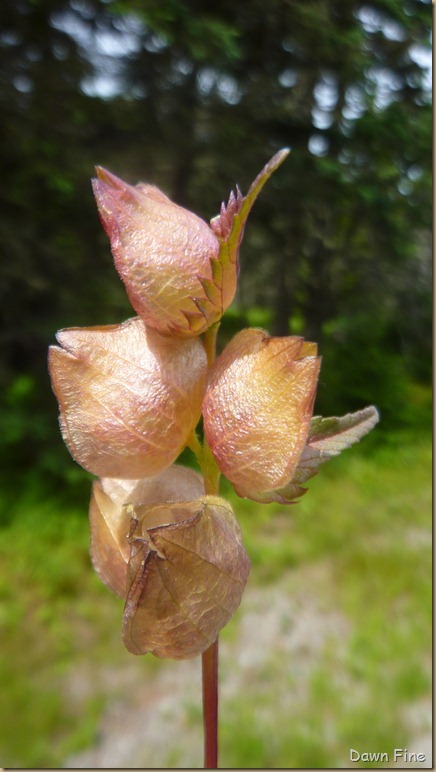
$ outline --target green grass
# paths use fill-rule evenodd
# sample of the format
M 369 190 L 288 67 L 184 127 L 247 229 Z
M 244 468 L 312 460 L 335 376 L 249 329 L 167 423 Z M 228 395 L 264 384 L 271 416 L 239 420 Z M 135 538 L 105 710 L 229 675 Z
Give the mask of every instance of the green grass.
M 321 469 L 301 503 L 289 507 L 259 506 L 230 494 L 252 562 L 250 587 L 263 593 L 275 588 L 289 598 L 289 619 L 282 622 L 292 626 L 293 600 L 306 598 L 327 614 L 336 614 L 346 621 L 347 632 L 339 648 L 328 636 L 314 664 L 304 677 L 275 648 L 235 694 L 224 695 L 221 704 L 221 765 L 228 767 L 347 767 L 349 747 L 375 752 L 406 746 L 410 739 L 404 709 L 430 695 L 431 621 L 431 447 L 428 438 L 405 433 L 379 445 L 369 440 Z M 67 756 L 94 743 L 106 698 L 97 676 L 99 668 L 115 669 L 132 662 L 145 683 L 167 665 L 151 657 L 133 658 L 123 649 L 120 638 L 122 604 L 100 585 L 89 564 L 86 507 L 41 490 L 34 481 L 26 482 L 13 496 L 5 496 L 0 532 L 0 617 L 1 639 L 0 680 L 0 761 L 2 766 L 41 767 L 62 766 Z M 240 611 L 221 637 L 230 650 L 238 643 L 244 616 L 244 597 Z M 189 722 L 201 724 L 201 712 L 191 705 Z M 175 760 L 177 748 L 164 750 Z
M 322 469 L 299 505 L 287 509 L 277 506 L 255 508 L 247 502 L 233 504 L 240 517 L 253 565 L 254 580 L 266 586 L 289 579 L 289 598 L 302 593 L 315 598 L 322 611 L 336 611 L 347 620 L 349 630 L 344 651 L 326 645 L 300 699 L 288 703 L 285 697 L 295 689 L 294 679 L 288 676 L 288 662 L 272 660 L 267 691 L 257 682 L 223 711 L 225 765 L 231 767 L 347 767 L 349 748 L 391 752 L 396 747 L 406 747 L 411 738 L 405 708 L 430 696 L 431 620 L 431 447 L 428 440 L 404 435 L 368 453 L 354 449 Z M 269 703 L 270 722 L 266 721 L 263 708 L 259 716 L 255 706 Z M 322 567 L 319 580 L 312 569 Z
M 76 670 L 92 673 L 93 663 L 108 663 L 128 657 L 121 644 L 119 629 L 123 605 L 102 586 L 92 572 L 88 555 L 88 529 L 86 511 L 68 505 L 67 501 L 57 498 L 39 499 L 40 492 L 31 486 L 23 489 L 16 497 L 14 506 L 9 501 L 5 527 L 0 528 L 0 626 L 1 632 L 0 677 L 0 714 L 2 718 L 0 729 L 0 759 L 3 766 L 42 767 L 59 766 L 67 755 L 89 745 L 94 739 L 104 702 L 101 694 L 93 692 L 76 694 L 67 687 Z M 152 671 L 154 660 L 142 660 L 138 666 Z

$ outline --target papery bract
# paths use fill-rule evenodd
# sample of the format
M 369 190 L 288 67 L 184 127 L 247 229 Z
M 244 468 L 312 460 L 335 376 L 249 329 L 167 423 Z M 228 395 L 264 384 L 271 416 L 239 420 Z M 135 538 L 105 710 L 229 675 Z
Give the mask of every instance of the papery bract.
M 58 332 L 57 338 L 62 347 L 50 346 L 49 363 L 53 389 L 59 401 L 61 429 L 66 445 L 77 462 L 90 472 L 103 477 L 136 478 L 154 476 L 171 464 L 178 456 L 199 419 L 207 364 L 204 348 L 199 339 L 184 340 L 166 337 L 146 328 L 142 320 L 134 318 L 120 325 L 68 329 Z
M 129 565 L 128 591 L 123 620 L 123 641 L 132 654 L 143 654 L 151 650 L 156 656 L 178 659 L 193 657 L 202 653 L 213 643 L 222 627 L 230 620 L 239 604 L 249 571 L 250 563 L 242 543 L 241 532 L 229 503 L 216 496 L 203 496 L 189 503 L 134 507 L 130 537 L 131 551 Z
M 238 189 L 237 196 L 232 193 L 227 206 L 222 205 L 220 214 L 211 221 L 211 226 L 191 212 L 175 204 L 156 187 L 146 184 L 131 186 L 101 167 L 97 167 L 98 178 L 93 181 L 93 188 L 103 225 L 109 237 L 116 267 L 125 285 L 132 306 L 148 325 L 164 334 L 187 337 L 201 334 L 219 320 L 232 301 L 236 290 L 238 270 L 238 254 L 245 223 L 252 205 L 266 181 L 285 158 L 289 151 L 283 150 L 275 155 L 256 179 L 244 199 Z
M 90 552 L 94 568 L 102 581 L 116 594 L 122 598 L 126 598 L 128 563 L 130 556 L 130 544 L 128 540 L 132 510 L 130 506 L 147 505 L 166 502 L 179 502 L 192 500 L 204 494 L 204 482 L 200 475 L 193 470 L 174 464 L 156 477 L 134 480 L 103 478 L 93 483 L 89 512 L 91 537 Z
M 215 362 L 209 374 L 202 408 L 205 436 L 220 469 L 233 484 L 238 495 L 251 497 L 252 492 L 268 491 L 283 485 L 291 479 L 307 440 L 313 408 L 320 363 L 315 344 L 305 342 L 299 337 L 274 338 L 259 329 L 247 329 L 236 335 Z

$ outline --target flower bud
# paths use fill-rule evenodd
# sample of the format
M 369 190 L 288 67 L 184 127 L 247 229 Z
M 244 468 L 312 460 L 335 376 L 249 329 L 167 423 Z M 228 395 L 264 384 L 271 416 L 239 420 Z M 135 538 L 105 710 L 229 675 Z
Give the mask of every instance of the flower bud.
M 97 167 L 97 179 L 93 179 L 93 188 L 101 219 L 110 241 L 116 267 L 126 287 L 127 294 L 136 312 L 148 325 L 163 334 L 185 337 L 198 336 L 219 320 L 232 301 L 236 290 L 238 270 L 238 254 L 247 217 L 263 185 L 288 154 L 288 150 L 282 150 L 273 157 L 254 181 L 245 198 L 238 189 L 237 195 L 231 194 L 227 205 L 222 204 L 220 214 L 212 220 L 210 226 L 194 214 L 175 204 L 157 188 L 149 184 L 129 185 L 101 167 Z
M 132 526 L 129 539 L 131 547 L 129 566 L 128 589 L 123 620 L 123 639 L 126 647 L 132 654 L 144 654 L 150 651 L 157 656 L 178 659 L 189 658 L 201 654 L 214 642 L 220 630 L 231 618 L 239 605 L 248 575 L 250 563 L 242 543 L 240 529 L 229 503 L 219 497 L 203 496 L 195 500 L 180 503 L 137 507 L 133 508 Z
M 177 502 L 194 499 L 204 494 L 204 483 L 200 475 L 193 470 L 177 465 L 173 465 L 155 477 L 137 480 L 131 480 L 104 478 L 93 483 L 89 513 L 91 538 L 90 553 L 94 568 L 102 581 L 116 594 L 122 598 L 126 598 L 128 565 L 130 554 L 130 545 L 128 540 L 131 516 L 131 506 L 148 505 L 165 502 Z
M 131 479 L 154 476 L 169 466 L 178 456 L 199 419 L 207 365 L 204 347 L 199 339 L 184 340 L 166 337 L 146 328 L 142 320 L 134 318 L 120 325 L 84 328 L 72 328 L 60 331 L 57 338 L 62 347 L 50 346 L 49 363 L 53 389 L 60 404 L 60 423 L 64 440 L 74 459 L 87 470 L 101 477 L 117 477 Z
M 315 344 L 305 342 L 299 337 L 271 337 L 260 329 L 248 329 L 242 331 L 231 340 L 210 371 L 202 406 L 205 436 L 220 469 L 233 484 L 239 495 L 255 499 L 262 493 L 281 487 L 291 480 L 308 437 L 320 365 Z
M 207 299 L 202 284 L 202 278 L 211 281 L 213 277 L 211 261 L 217 261 L 219 253 L 219 242 L 209 225 L 194 214 L 175 204 L 155 186 L 141 184 L 135 187 L 127 184 L 102 168 L 97 168 L 98 179 L 93 181 L 94 192 L 103 224 L 110 240 L 116 267 L 124 283 L 132 306 L 147 324 L 164 334 L 187 336 L 198 335 L 221 317 L 223 309 L 208 302 L 208 308 L 203 311 L 197 305 L 198 301 L 206 303 Z

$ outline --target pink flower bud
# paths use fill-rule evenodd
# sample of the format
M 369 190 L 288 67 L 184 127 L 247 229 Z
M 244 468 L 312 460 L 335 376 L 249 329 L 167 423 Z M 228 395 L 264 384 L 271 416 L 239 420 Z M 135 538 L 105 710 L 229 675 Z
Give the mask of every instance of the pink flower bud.
M 134 318 L 120 325 L 68 329 L 58 332 L 57 338 L 62 347 L 50 346 L 49 363 L 53 389 L 59 401 L 61 430 L 66 444 L 75 460 L 87 470 L 102 477 L 136 478 L 154 476 L 170 465 L 178 456 L 199 419 L 207 365 L 205 350 L 199 339 L 168 338 L 146 328 L 142 320 Z
M 220 469 L 233 484 L 239 495 L 255 499 L 259 493 L 279 488 L 290 481 L 308 438 L 320 364 L 315 344 L 305 342 L 299 337 L 271 337 L 260 329 L 246 329 L 234 337 L 216 361 L 210 372 L 203 402 L 203 415 L 205 436 Z
M 224 309 L 209 302 L 201 280 L 213 281 L 212 261 L 217 261 L 220 247 L 219 242 L 209 225 L 194 214 L 175 204 L 157 188 L 146 184 L 130 186 L 102 168 L 97 168 L 98 179 L 93 181 L 94 192 L 103 224 L 110 240 L 116 267 L 125 285 L 132 306 L 148 325 L 163 333 L 184 336 L 198 335 L 221 317 Z
M 101 167 L 97 167 L 98 178 L 93 180 L 93 188 L 102 222 L 110 240 L 116 267 L 125 285 L 132 306 L 147 325 L 164 334 L 187 337 L 199 335 L 219 320 L 232 301 L 236 290 L 238 270 L 238 254 L 246 220 L 253 204 L 265 183 L 286 157 L 289 151 L 285 149 L 275 155 L 256 178 L 244 198 L 238 189 L 237 195 L 231 194 L 227 205 L 222 204 L 220 214 L 211 220 L 211 226 L 189 211 L 175 204 L 157 188 L 147 184 L 129 185 Z
M 133 506 L 158 504 L 164 502 L 171 503 L 192 500 L 204 494 L 204 483 L 200 475 L 193 470 L 177 465 L 173 465 L 156 477 L 137 480 L 131 480 L 104 478 L 93 483 L 89 514 L 90 520 L 91 542 L 90 550 L 93 566 L 102 581 L 118 596 L 125 598 L 127 590 L 128 563 L 130 555 L 130 545 L 128 539 Z

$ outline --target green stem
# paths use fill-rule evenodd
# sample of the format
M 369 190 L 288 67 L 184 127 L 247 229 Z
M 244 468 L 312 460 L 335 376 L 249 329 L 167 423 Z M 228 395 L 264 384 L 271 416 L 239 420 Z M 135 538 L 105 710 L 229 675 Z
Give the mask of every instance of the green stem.
M 193 430 L 187 441 L 187 445 L 195 455 L 198 463 L 203 472 L 202 456 L 203 458 L 203 448 L 196 434 L 195 430 Z
M 203 456 L 205 493 L 208 495 L 219 496 L 219 484 L 221 473 L 207 442 L 204 439 L 203 452 Z
M 203 476 L 206 495 L 219 495 L 219 482 L 221 474 L 213 455 L 206 441 L 202 445 L 199 440 L 194 430 L 188 440 L 187 445 L 195 455 Z
M 208 364 L 209 369 L 215 361 L 216 353 L 216 343 L 218 331 L 221 322 L 217 322 L 210 327 L 204 334 L 204 344 L 207 356 Z

